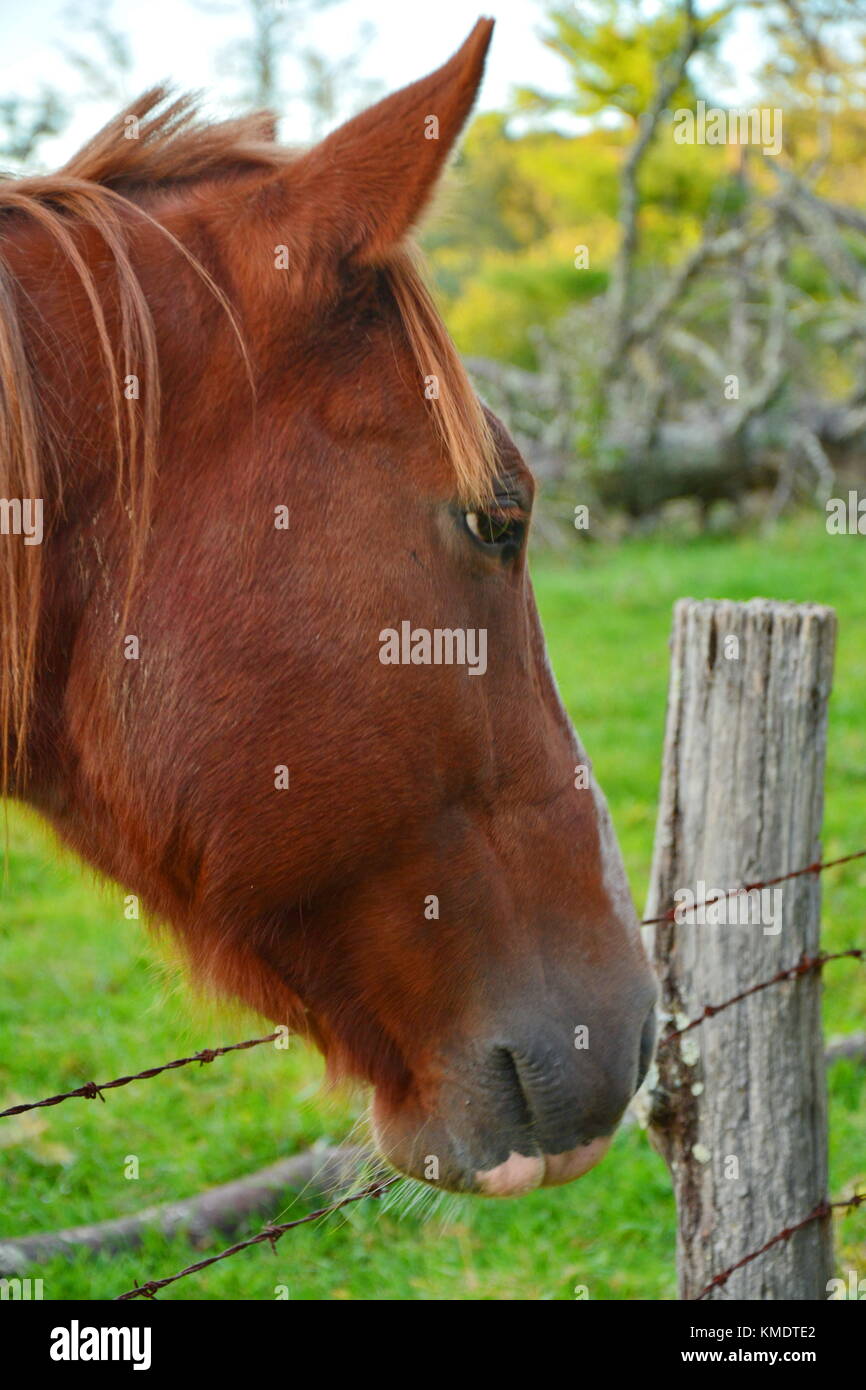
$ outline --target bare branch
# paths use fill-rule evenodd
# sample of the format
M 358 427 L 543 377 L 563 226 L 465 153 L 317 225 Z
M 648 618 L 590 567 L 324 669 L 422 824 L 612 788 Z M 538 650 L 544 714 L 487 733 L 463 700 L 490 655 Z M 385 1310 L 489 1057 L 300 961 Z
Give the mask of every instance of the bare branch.
M 698 45 L 699 34 L 694 11 L 694 0 L 683 0 L 684 31 L 680 46 L 665 76 L 661 75 L 653 102 L 641 118 L 638 133 L 625 158 L 620 179 L 620 209 L 621 239 L 612 271 L 608 294 L 608 309 L 612 325 L 605 375 L 613 374 L 625 349 L 633 296 L 633 265 L 639 241 L 638 222 L 640 201 L 638 189 L 639 171 L 655 135 L 661 117 L 684 75 L 688 64 Z

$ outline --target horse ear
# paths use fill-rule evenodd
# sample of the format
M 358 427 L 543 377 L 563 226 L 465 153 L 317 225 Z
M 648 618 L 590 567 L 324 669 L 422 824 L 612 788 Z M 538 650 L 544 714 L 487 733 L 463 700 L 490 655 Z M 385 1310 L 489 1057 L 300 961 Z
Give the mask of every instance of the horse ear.
M 343 125 L 301 158 L 294 170 L 294 180 L 304 188 L 316 213 L 316 240 L 337 238 L 336 254 L 366 263 L 375 262 L 406 234 L 422 212 L 473 104 L 480 84 L 494 21 L 480 18 L 467 39 L 450 60 L 426 77 L 394 93 Z

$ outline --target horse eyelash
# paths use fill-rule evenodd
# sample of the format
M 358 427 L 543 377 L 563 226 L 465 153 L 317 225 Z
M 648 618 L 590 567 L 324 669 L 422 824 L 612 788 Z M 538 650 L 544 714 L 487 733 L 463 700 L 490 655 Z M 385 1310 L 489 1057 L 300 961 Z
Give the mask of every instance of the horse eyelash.
M 519 544 L 523 537 L 526 521 L 524 514 L 515 507 L 514 509 L 504 508 L 490 511 L 468 510 L 464 513 L 465 525 L 470 532 L 481 544 L 490 545 L 513 543 Z

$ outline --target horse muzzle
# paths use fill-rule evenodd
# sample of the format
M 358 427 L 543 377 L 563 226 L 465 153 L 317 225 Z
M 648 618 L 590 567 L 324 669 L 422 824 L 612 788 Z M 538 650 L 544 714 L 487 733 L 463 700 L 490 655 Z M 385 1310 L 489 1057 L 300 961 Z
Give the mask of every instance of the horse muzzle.
M 630 1101 L 645 1076 L 654 1049 L 654 988 L 652 1006 L 630 1014 L 629 1023 L 590 1029 L 588 1047 L 580 1049 L 581 1036 L 568 1026 L 512 1029 L 510 1034 L 450 1055 L 415 1088 L 414 1094 L 395 1106 L 377 1097 L 373 1107 L 374 1130 L 381 1153 L 401 1171 L 445 1189 L 494 1196 L 517 1196 L 540 1187 L 560 1185 L 580 1177 L 601 1160 Z

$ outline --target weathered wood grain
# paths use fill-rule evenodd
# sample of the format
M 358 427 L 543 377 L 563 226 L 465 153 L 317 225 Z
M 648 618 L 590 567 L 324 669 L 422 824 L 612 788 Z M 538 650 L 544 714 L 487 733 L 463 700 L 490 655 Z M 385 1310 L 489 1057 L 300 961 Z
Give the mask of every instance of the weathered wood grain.
M 646 916 L 658 916 L 675 903 L 675 893 L 703 881 L 709 891 L 774 877 L 819 859 L 828 700 L 832 682 L 836 622 L 832 609 L 759 600 L 743 603 L 685 600 L 675 606 L 668 713 L 652 881 Z M 671 1167 L 678 1204 L 678 1267 L 680 1298 L 693 1299 L 716 1275 L 815 1208 L 828 1192 L 827 1105 L 821 1018 L 821 975 L 815 971 L 747 998 L 659 1051 L 648 1089 L 651 1137 Z M 821 876 L 807 875 L 780 885 L 763 922 L 731 925 L 664 924 L 653 929 L 651 950 L 661 981 L 662 1032 L 694 1016 L 819 949 Z M 826 1284 L 833 1272 L 830 1222 L 815 1222 L 733 1275 L 711 1298 L 826 1300 Z M 768 917 L 779 908 L 778 933 Z

